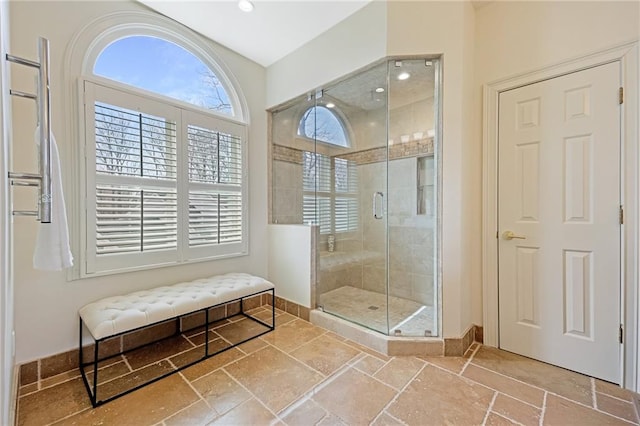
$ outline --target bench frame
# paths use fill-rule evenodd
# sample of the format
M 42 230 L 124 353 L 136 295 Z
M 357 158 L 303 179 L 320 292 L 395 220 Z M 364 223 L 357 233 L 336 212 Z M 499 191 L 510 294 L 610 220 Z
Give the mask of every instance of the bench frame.
M 108 336 L 98 339 L 94 339 L 93 355 L 93 361 L 84 362 L 83 333 L 84 323 L 81 317 L 79 323 L 79 366 L 83 381 L 92 404 L 94 408 L 146 386 L 178 372 L 213 356 L 233 348 L 248 341 L 263 335 L 275 329 L 275 287 L 226 301 L 174 317 L 169 318 L 147 325 Z M 205 334 L 204 353 L 202 357 L 167 373 L 119 393 L 103 400 L 97 399 L 98 383 L 98 363 L 156 343 L 164 339 L 157 340 L 114 354 L 99 358 L 99 344 L 107 340 L 164 323 L 173 320 L 177 320 L 177 330 L 175 335 L 205 326 Z M 268 329 L 248 338 L 209 354 L 209 344 L 208 331 L 213 323 L 237 315 L 242 315 L 268 328 Z M 267 295 L 271 296 L 271 314 L 272 323 L 269 324 L 244 312 L 244 300 L 259 295 Z M 235 302 L 240 302 L 240 312 L 210 322 L 209 313 L 210 309 L 226 305 Z M 202 312 L 205 314 L 205 323 L 183 330 L 180 322 L 182 318 Z M 90 384 L 85 368 L 93 365 L 93 380 Z

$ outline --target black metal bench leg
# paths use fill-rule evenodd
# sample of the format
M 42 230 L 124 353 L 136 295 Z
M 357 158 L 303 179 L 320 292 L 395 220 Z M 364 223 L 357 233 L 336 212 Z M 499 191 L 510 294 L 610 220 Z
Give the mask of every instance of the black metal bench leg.
M 93 403 L 94 407 L 96 406 L 98 399 L 97 394 L 98 372 L 99 340 L 96 340 L 94 344 L 94 363 L 93 361 L 94 366 L 93 389 Z
M 79 368 L 81 372 L 84 372 L 83 365 L 84 356 L 83 355 L 83 323 L 81 317 L 79 320 Z
M 209 338 L 208 336 L 210 323 L 209 325 L 209 309 L 208 307 L 205 311 L 205 329 L 204 333 L 205 343 L 205 357 L 209 355 Z

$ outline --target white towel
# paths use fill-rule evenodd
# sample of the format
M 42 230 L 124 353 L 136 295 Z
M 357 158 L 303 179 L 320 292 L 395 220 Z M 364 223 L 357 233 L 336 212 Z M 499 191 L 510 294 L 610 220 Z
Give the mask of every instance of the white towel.
M 51 136 L 51 151 L 50 155 L 51 167 L 51 180 L 52 186 L 51 193 L 51 223 L 42 223 L 38 224 L 38 231 L 33 261 L 34 268 L 44 270 L 61 270 L 69 267 L 73 265 L 73 257 L 70 249 L 67 218 L 63 192 L 59 154 L 56 142 L 52 133 Z M 37 128 L 35 140 L 38 147 L 40 143 L 39 132 L 39 128 Z

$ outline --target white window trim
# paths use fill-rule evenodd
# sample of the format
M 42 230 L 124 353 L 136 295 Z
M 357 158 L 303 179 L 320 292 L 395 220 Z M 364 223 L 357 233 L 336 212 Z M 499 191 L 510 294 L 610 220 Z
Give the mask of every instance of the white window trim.
M 81 277 L 89 277 L 151 269 L 160 267 L 192 263 L 246 255 L 248 251 L 248 210 L 246 201 L 248 197 L 248 172 L 247 161 L 246 126 L 211 113 L 202 113 L 199 108 L 193 106 L 185 107 L 184 103 L 167 98 L 158 99 L 145 93 L 133 93 L 128 87 L 124 90 L 112 84 L 94 81 L 90 78 L 85 78 L 82 83 L 86 86 L 84 104 L 87 112 L 93 111 L 93 104 L 96 100 L 113 103 L 103 96 L 114 96 L 113 91 L 125 91 L 124 97 L 147 100 L 154 106 L 147 112 L 165 117 L 178 122 L 178 174 L 184 173 L 188 163 L 186 136 L 188 124 L 193 124 L 205 127 L 210 126 L 209 120 L 214 119 L 216 130 L 237 135 L 242 139 L 242 180 L 240 193 L 242 197 L 242 242 L 200 247 L 188 247 L 188 200 L 189 186 L 200 186 L 180 177 L 173 183 L 162 183 L 158 185 L 176 188 L 178 196 L 178 235 L 177 248 L 173 250 L 152 251 L 145 253 L 135 253 L 130 256 L 123 255 L 99 257 L 95 253 L 95 188 L 96 184 L 95 163 L 95 133 L 91 117 L 85 117 L 85 138 L 86 176 L 82 210 L 84 214 L 84 243 L 81 255 Z M 107 92 L 99 98 L 92 91 Z
M 248 162 L 248 127 L 250 120 L 248 105 L 233 74 L 213 50 L 216 44 L 174 21 L 152 12 L 142 11 L 127 11 L 107 14 L 87 23 L 71 40 L 65 52 L 62 75 L 66 90 L 61 97 L 64 111 L 67 117 L 78 117 L 77 120 L 64 120 L 66 133 L 71 139 L 72 148 L 62 164 L 68 172 L 63 177 L 70 219 L 69 227 L 72 250 L 75 258 L 84 260 L 86 251 L 85 178 L 87 174 L 86 165 L 84 105 L 84 80 L 108 85 L 176 105 L 180 107 L 216 115 L 229 121 L 246 126 L 243 138 L 244 162 Z M 115 40 L 132 35 L 151 35 L 173 42 L 194 54 L 215 72 L 229 96 L 235 117 L 219 114 L 190 104 L 156 95 L 104 78 L 92 75 L 94 61 L 104 47 Z M 77 263 L 66 272 L 68 281 L 110 274 L 114 272 L 86 274 L 83 260 Z M 248 255 L 249 227 L 249 195 L 246 187 L 243 192 L 244 242 L 248 245 L 244 253 Z M 157 266 L 172 266 L 207 261 L 212 258 L 200 258 L 183 262 Z M 243 184 L 248 187 L 249 178 L 246 163 L 244 167 Z M 136 267 L 117 271 L 121 273 L 151 268 L 147 267 Z M 216 255 L 215 259 L 236 257 L 240 254 Z

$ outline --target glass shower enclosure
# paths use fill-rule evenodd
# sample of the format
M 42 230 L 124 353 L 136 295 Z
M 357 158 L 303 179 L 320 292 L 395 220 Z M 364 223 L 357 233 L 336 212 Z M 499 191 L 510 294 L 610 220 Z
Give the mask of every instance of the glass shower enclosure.
M 291 102 L 271 112 L 272 134 L 272 170 L 271 219 L 273 223 L 318 224 L 316 287 L 317 309 L 387 335 L 400 336 L 439 336 L 438 246 L 439 200 L 439 93 L 440 63 L 437 58 L 385 60 Z

